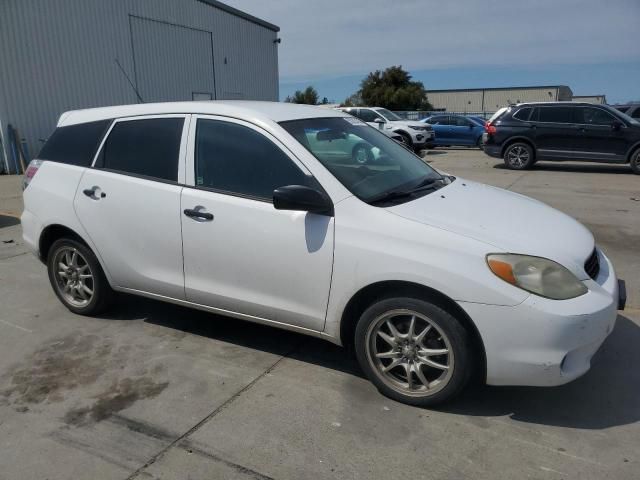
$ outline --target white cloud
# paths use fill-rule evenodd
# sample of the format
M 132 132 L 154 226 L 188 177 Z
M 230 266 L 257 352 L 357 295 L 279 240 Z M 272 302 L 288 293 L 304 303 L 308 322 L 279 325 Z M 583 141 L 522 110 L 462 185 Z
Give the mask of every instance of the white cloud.
M 282 41 L 279 52 L 280 75 L 284 79 L 308 79 L 346 75 L 399 64 L 410 70 L 477 65 L 540 65 L 640 61 L 640 45 L 637 28 L 640 18 L 640 0 L 466 0 L 435 1 L 417 0 L 225 0 L 228 4 L 280 26 Z

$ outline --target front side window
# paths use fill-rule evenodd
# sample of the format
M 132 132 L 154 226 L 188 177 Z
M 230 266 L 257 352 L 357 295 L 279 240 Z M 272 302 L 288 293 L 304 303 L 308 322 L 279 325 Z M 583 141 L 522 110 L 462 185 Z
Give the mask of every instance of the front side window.
M 554 123 L 573 123 L 572 116 L 573 108 L 569 107 L 557 107 L 538 107 L 538 116 L 537 121 L 541 122 Z
M 581 107 L 576 110 L 577 119 L 576 122 L 581 124 L 596 125 L 604 125 L 609 126 L 615 121 L 614 117 L 607 112 L 601 109 L 589 107 Z
M 196 133 L 195 166 L 196 186 L 208 188 L 222 192 L 264 200 L 272 200 L 274 189 L 289 185 L 298 185 L 315 186 L 313 178 L 304 174 L 282 150 L 270 140 L 255 130 L 241 125 L 217 120 L 198 119 Z
M 471 122 L 467 119 L 463 117 L 452 117 L 453 122 L 455 126 L 463 127 L 467 127 L 471 126 Z
M 97 166 L 102 168 L 135 175 L 170 181 L 177 181 L 180 145 L 184 121 L 184 118 L 156 118 L 148 119 L 122 121 L 115 124 L 104 144 Z
M 365 202 L 373 203 L 391 193 L 400 194 L 418 186 L 423 186 L 443 180 L 442 176 L 405 148 L 376 129 L 351 118 L 316 118 L 281 122 L 281 126 L 316 157 L 348 190 Z
M 389 121 L 402 121 L 403 119 L 396 114 L 392 112 L 387 109 L 380 108 L 376 110 L 376 111 L 385 118 Z

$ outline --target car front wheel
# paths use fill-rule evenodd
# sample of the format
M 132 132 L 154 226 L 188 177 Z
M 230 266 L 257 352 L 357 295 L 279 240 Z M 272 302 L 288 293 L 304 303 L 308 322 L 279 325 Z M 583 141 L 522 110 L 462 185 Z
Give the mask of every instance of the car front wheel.
M 451 399 L 463 389 L 471 375 L 472 366 L 471 362 L 472 354 L 469 336 L 466 330 L 456 318 L 438 306 L 418 299 L 398 297 L 379 301 L 368 308 L 362 315 L 356 327 L 355 347 L 359 363 L 368 377 L 384 395 L 401 402 L 418 406 L 432 406 Z
M 72 312 L 83 315 L 94 315 L 103 312 L 110 303 L 113 292 L 95 255 L 86 245 L 70 238 L 63 238 L 54 242 L 49 251 L 47 258 L 47 263 L 49 278 L 55 293 L 63 304 Z
M 527 143 L 517 142 L 508 146 L 504 153 L 504 162 L 507 168 L 517 170 L 524 170 L 532 166 L 534 162 L 534 153 L 532 148 Z

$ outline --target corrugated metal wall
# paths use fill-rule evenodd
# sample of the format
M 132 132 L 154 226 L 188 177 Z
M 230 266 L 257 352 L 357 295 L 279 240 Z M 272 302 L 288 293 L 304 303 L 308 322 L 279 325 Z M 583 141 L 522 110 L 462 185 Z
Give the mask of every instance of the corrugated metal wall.
M 141 90 L 148 89 L 152 100 L 189 100 L 192 92 L 213 90 L 213 96 L 219 99 L 238 98 L 269 100 L 278 100 L 278 79 L 276 31 L 196 0 L 0 0 L 0 124 L 5 131 L 8 123 L 14 125 L 27 140 L 30 151 L 35 154 L 54 127 L 60 113 L 67 110 L 99 106 L 136 103 L 136 95 L 116 63 L 116 58 L 134 83 L 137 79 Z M 177 63 L 176 72 L 171 72 L 171 65 Z M 203 65 L 212 58 L 213 64 Z
M 550 101 L 570 101 L 572 97 L 572 90 L 565 86 L 551 87 L 508 88 L 456 90 L 428 92 L 428 99 L 435 109 L 444 109 L 451 112 L 493 112 L 502 107 L 515 103 Z

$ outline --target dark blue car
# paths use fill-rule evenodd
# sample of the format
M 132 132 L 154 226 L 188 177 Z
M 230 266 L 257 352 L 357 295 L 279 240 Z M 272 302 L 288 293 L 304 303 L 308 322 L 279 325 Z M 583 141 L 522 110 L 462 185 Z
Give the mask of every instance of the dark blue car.
M 420 121 L 431 124 L 435 132 L 435 138 L 431 145 L 438 146 L 482 146 L 482 135 L 485 131 L 484 124 L 480 121 L 474 118 L 451 114 L 437 114 L 426 118 Z

